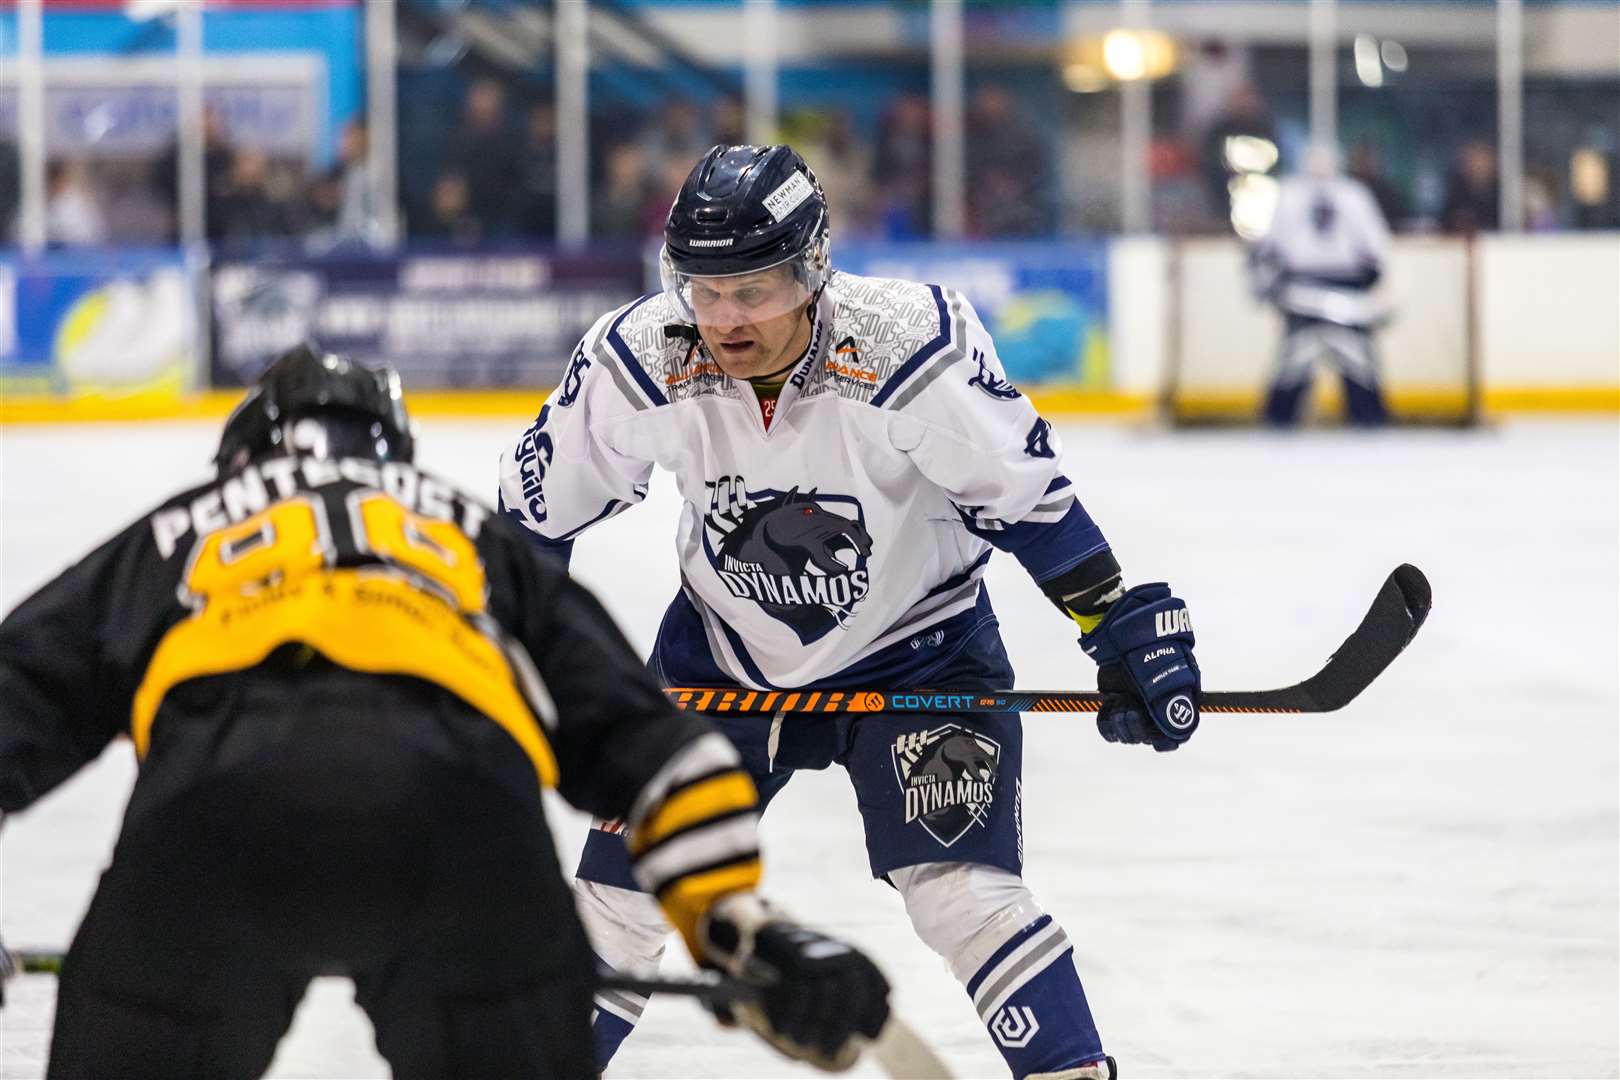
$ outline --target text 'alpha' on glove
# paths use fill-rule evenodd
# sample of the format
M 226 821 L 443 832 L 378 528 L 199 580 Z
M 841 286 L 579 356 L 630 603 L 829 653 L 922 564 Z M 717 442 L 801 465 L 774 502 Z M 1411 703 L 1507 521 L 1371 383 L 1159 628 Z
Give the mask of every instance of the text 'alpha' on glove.
M 1099 664 L 1098 686 L 1105 698 L 1097 718 L 1098 731 L 1108 742 L 1149 743 L 1158 751 L 1174 751 L 1196 731 L 1199 720 L 1198 700 L 1201 684 L 1199 668 L 1193 655 L 1194 635 L 1185 603 L 1172 595 L 1166 583 L 1136 585 L 1113 603 L 1097 627 L 1080 638 L 1081 647 Z

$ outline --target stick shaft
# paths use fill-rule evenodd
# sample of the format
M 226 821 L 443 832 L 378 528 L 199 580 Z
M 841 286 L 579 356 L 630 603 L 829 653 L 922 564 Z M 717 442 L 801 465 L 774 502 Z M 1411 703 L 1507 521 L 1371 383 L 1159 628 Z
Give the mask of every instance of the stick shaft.
M 1297 684 L 1276 689 L 1253 691 L 1208 691 L 1200 694 L 1199 710 L 1209 713 L 1317 713 L 1338 710 L 1356 696 L 1400 654 L 1426 619 L 1431 601 L 1429 583 L 1418 568 L 1403 564 L 1388 576 L 1361 622 L 1321 669 Z M 674 687 L 665 690 L 676 707 L 703 712 L 770 714 L 931 713 L 1098 712 L 1105 697 L 1097 691 L 932 690 L 912 689 L 776 690 Z

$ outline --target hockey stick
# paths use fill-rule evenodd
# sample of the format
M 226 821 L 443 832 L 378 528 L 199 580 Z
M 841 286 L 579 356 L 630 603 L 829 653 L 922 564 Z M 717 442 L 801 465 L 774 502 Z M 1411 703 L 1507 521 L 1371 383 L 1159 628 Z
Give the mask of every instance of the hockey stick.
M 1409 644 L 1429 614 L 1432 596 L 1428 580 L 1417 567 L 1404 563 L 1388 575 L 1363 620 L 1316 674 L 1292 686 L 1262 691 L 1204 691 L 1198 706 L 1205 713 L 1322 713 L 1341 709 L 1362 692 Z M 764 713 L 1075 712 L 1097 712 L 1105 698 L 1097 691 L 951 691 L 907 690 L 770 691 L 708 688 L 669 688 L 665 691 L 678 708 L 707 712 Z
M 757 999 L 758 990 L 750 985 L 714 972 L 701 972 L 686 979 L 640 978 L 604 971 L 599 974 L 599 988 L 620 990 L 645 996 L 656 994 L 692 997 L 712 1006 Z M 892 1012 L 878 1037 L 868 1048 L 890 1077 L 920 1080 L 948 1080 L 952 1075 L 945 1064 L 909 1025 Z
M 599 988 L 625 991 L 646 996 L 657 994 L 694 997 L 710 1005 L 750 1000 L 758 996 L 758 990 L 743 982 L 706 971 L 687 979 L 637 978 L 603 971 L 599 978 Z M 941 1060 L 908 1025 L 892 1012 L 879 1037 L 870 1045 L 870 1050 L 890 1076 L 920 1080 L 949 1080 L 952 1074 Z M 17 972 L 24 974 L 60 975 L 65 953 L 20 949 L 9 953 Z M 0 989 L 0 1005 L 5 1001 Z

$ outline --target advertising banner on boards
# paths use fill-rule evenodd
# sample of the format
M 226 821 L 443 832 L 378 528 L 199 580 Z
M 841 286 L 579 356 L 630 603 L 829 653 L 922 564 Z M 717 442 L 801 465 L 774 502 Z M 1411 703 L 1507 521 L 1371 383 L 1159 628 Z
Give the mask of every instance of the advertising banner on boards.
M 641 255 L 560 254 L 530 251 L 469 253 L 407 250 L 400 253 L 277 258 L 215 264 L 212 288 L 214 324 L 213 383 L 220 387 L 250 383 L 277 354 L 306 339 L 366 363 L 392 363 L 411 389 L 488 388 L 553 385 L 559 380 L 574 345 L 597 318 L 641 294 Z
M 49 252 L 31 258 L 0 250 L 0 392 L 12 399 L 132 398 L 173 399 L 196 387 L 200 375 L 203 339 L 199 331 L 199 292 L 203 262 L 176 249 L 99 249 L 80 252 Z

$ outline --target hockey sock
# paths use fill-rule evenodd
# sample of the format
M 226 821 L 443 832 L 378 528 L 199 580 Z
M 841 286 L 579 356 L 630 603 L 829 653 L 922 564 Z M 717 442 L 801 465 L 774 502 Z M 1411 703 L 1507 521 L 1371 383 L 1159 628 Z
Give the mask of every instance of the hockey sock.
M 1046 914 L 1010 937 L 968 981 L 965 987 L 1014 1077 L 1059 1071 L 1103 1058 L 1101 1043 L 1082 987 L 1072 961 L 1073 948 L 1062 929 Z
M 592 1034 L 598 1069 L 605 1070 L 620 1046 L 633 1030 L 633 1024 L 614 1014 L 607 1011 L 599 1006 L 592 1013 Z
M 623 1042 L 631 1033 L 646 1007 L 647 999 L 639 995 L 619 990 L 598 989 L 594 999 L 591 1020 L 593 1041 L 599 1070 L 605 1070 Z

